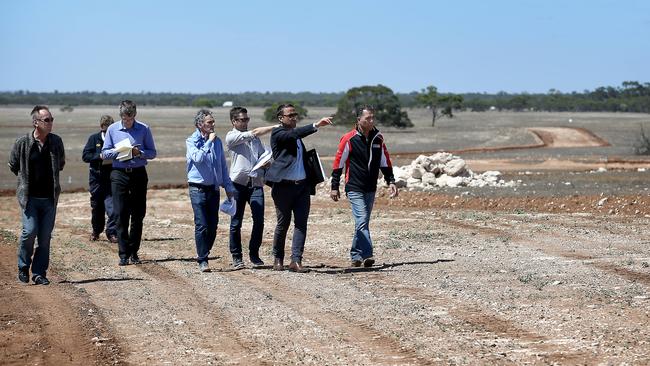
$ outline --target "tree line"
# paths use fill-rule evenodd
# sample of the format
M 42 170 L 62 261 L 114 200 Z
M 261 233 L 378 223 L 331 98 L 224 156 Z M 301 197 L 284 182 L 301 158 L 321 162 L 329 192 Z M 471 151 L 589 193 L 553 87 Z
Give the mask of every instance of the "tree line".
M 116 105 L 125 99 L 137 100 L 139 105 L 164 106 L 220 106 L 227 101 L 232 101 L 234 105 L 242 105 L 256 107 L 267 107 L 277 102 L 289 100 L 296 101 L 303 105 L 325 107 L 336 107 L 346 92 L 328 93 L 298 92 L 260 92 L 192 94 L 188 93 L 155 93 L 151 92 L 129 93 L 115 93 L 86 91 L 72 92 L 35 92 L 24 90 L 0 92 L 0 105 L 33 105 L 37 104 L 60 105 Z M 462 93 L 458 94 L 440 93 L 440 96 L 460 95 L 463 99 L 462 109 L 477 111 L 485 111 L 494 107 L 501 110 L 584 111 L 633 112 L 650 113 L 650 82 L 641 83 L 636 81 L 625 81 L 619 86 L 602 86 L 590 91 L 563 93 L 553 88 L 546 93 L 515 93 L 499 92 L 495 94 L 485 93 Z M 420 105 L 417 100 L 419 94 L 426 93 L 426 88 L 419 92 L 415 91 L 408 93 L 395 93 L 402 107 L 416 107 Z
M 181 93 L 114 93 L 85 91 L 77 92 L 34 92 L 26 91 L 0 92 L 0 105 L 33 105 L 37 104 L 62 105 L 62 111 L 73 110 L 72 106 L 83 105 L 116 105 L 126 99 L 136 100 L 139 105 L 168 106 L 221 107 L 226 102 L 251 107 L 267 107 L 267 119 L 272 121 L 275 113 L 273 108 L 282 102 L 290 101 L 300 109 L 303 117 L 308 114 L 304 106 L 337 107 L 336 117 L 343 122 L 353 124 L 355 120 L 354 111 L 359 105 L 370 104 L 376 108 L 375 117 L 378 124 L 403 128 L 413 126 L 406 112 L 400 109 L 404 107 L 425 107 L 431 110 L 433 127 L 436 120 L 442 117 L 452 118 L 454 112 L 464 110 L 479 112 L 495 110 L 526 111 L 567 111 L 580 112 L 593 111 L 650 113 L 650 82 L 641 83 L 636 81 L 626 81 L 617 87 L 607 86 L 599 87 L 591 91 L 563 93 L 553 88 L 544 94 L 514 93 L 499 92 L 495 94 L 481 93 L 440 93 L 436 87 L 431 85 L 418 91 L 407 93 L 395 93 L 389 88 L 382 85 L 354 87 L 344 93 L 280 92 L 208 93 L 201 94 Z

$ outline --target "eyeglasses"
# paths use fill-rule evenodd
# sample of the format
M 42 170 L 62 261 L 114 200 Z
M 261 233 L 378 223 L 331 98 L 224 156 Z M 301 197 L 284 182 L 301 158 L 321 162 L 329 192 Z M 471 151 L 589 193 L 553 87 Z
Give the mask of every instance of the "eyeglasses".
M 46 123 L 52 123 L 54 122 L 54 118 L 53 117 L 50 117 L 42 119 L 37 119 L 35 120 L 40 121 Z
M 294 118 L 298 117 L 299 114 L 297 113 L 291 113 L 289 114 L 283 115 L 283 117 Z
M 244 118 L 235 118 L 234 120 L 238 122 L 249 122 L 250 120 L 250 118 L 248 117 Z

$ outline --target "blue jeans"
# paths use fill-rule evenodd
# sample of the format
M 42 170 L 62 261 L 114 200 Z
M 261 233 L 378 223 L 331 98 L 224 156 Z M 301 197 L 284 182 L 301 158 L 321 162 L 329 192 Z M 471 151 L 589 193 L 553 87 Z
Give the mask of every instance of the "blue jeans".
M 25 208 L 22 213 L 22 222 L 23 226 L 20 238 L 18 252 L 18 266 L 19 270 L 29 270 L 31 264 L 32 272 L 32 276 L 40 275 L 46 277 L 47 270 L 49 266 L 50 244 L 52 231 L 54 227 L 56 212 L 56 207 L 53 199 L 49 198 L 37 198 L 29 197 Z M 38 239 L 36 248 L 34 248 L 35 239 Z
M 348 192 L 347 196 L 352 208 L 352 212 L 355 222 L 355 230 L 350 253 L 352 260 L 362 260 L 373 256 L 372 242 L 369 230 L 369 225 L 376 192 Z
M 220 192 L 214 186 L 208 187 L 203 187 L 189 186 L 189 194 L 194 214 L 195 232 L 195 239 L 197 255 L 197 262 L 207 262 L 210 250 L 212 249 L 216 236 L 218 220 L 218 212 Z
M 255 259 L 259 258 L 259 250 L 262 240 L 264 224 L 264 192 L 262 187 L 251 187 L 238 184 L 233 182 L 235 190 L 234 197 L 236 201 L 236 214 L 231 218 L 230 225 L 229 247 L 232 257 L 242 259 L 241 229 L 246 203 L 250 205 L 253 224 L 249 245 L 249 254 L 250 258 Z

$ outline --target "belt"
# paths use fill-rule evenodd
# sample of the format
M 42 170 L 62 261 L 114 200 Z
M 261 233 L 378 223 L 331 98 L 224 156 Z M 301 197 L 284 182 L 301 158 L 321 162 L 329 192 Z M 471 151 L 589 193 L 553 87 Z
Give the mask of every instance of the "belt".
M 215 189 L 215 186 L 213 185 L 208 185 L 197 183 L 190 182 L 189 181 L 188 186 L 197 188 L 205 190 L 211 190 Z
M 296 180 L 288 180 L 284 179 L 279 182 L 280 183 L 285 184 L 298 185 L 306 182 L 306 179 Z
M 145 168 L 143 165 L 142 167 L 126 168 L 121 168 L 113 167 L 113 170 L 116 170 L 128 173 L 136 172 L 137 171 L 144 170 Z

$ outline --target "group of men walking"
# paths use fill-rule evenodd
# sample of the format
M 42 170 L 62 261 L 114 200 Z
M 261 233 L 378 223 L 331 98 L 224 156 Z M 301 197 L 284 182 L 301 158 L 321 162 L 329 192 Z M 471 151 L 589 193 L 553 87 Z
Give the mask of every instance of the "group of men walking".
M 264 224 L 264 185 L 270 185 L 277 218 L 273 239 L 274 270 L 284 270 L 286 236 L 293 217 L 294 227 L 288 270 L 296 272 L 308 272 L 302 263 L 310 206 L 310 195 L 315 194 L 316 181 L 311 179 L 306 150 L 302 139 L 333 123 L 331 117 L 325 117 L 312 124 L 297 127 L 298 113 L 292 104 L 282 104 L 276 110 L 278 124 L 250 129 L 248 111 L 242 107 L 231 108 L 229 117 L 233 128 L 225 136 L 225 146 L 232 162 L 227 166 L 223 144 L 214 131 L 215 120 L 209 109 L 198 110 L 193 121 L 195 130 L 186 140 L 186 166 L 189 194 L 194 216 L 197 260 L 201 272 L 211 271 L 207 260 L 216 238 L 221 187 L 236 206 L 230 221 L 229 244 L 233 269 L 245 268 L 241 239 L 242 222 L 246 206 L 250 207 L 253 224 L 248 245 L 248 259 L 253 266 L 265 265 L 260 255 Z M 148 125 L 136 119 L 137 107 L 132 101 L 125 100 L 119 106 L 120 120 L 115 123 L 109 115 L 100 118 L 101 131 L 90 136 L 82 154 L 83 161 L 89 163 L 89 190 L 91 194 L 92 226 L 91 241 L 98 240 L 104 229 L 108 240 L 118 244 L 119 265 L 140 264 L 139 251 L 145 214 L 148 178 L 146 169 L 147 161 L 155 158 L 157 153 L 151 129 Z M 18 176 L 17 197 L 22 210 L 23 229 L 19 240 L 18 257 L 18 279 L 28 284 L 30 270 L 34 284 L 48 284 L 49 246 L 60 192 L 59 173 L 66 163 L 62 139 L 51 132 L 54 120 L 47 106 L 35 106 L 31 113 L 33 130 L 16 141 L 11 153 L 9 164 L 11 171 Z M 381 171 L 393 197 L 397 195 L 390 158 L 382 136 L 374 125 L 374 110 L 370 105 L 357 108 L 357 124 L 341 138 L 333 165 L 330 197 L 337 202 L 340 197 L 340 178 L 345 172 L 345 191 L 351 205 L 355 226 L 350 255 L 352 266 L 371 266 L 375 263 L 369 226 L 375 195 L 378 176 Z M 265 164 L 261 160 L 268 152 L 259 137 L 269 133 L 272 158 Z

